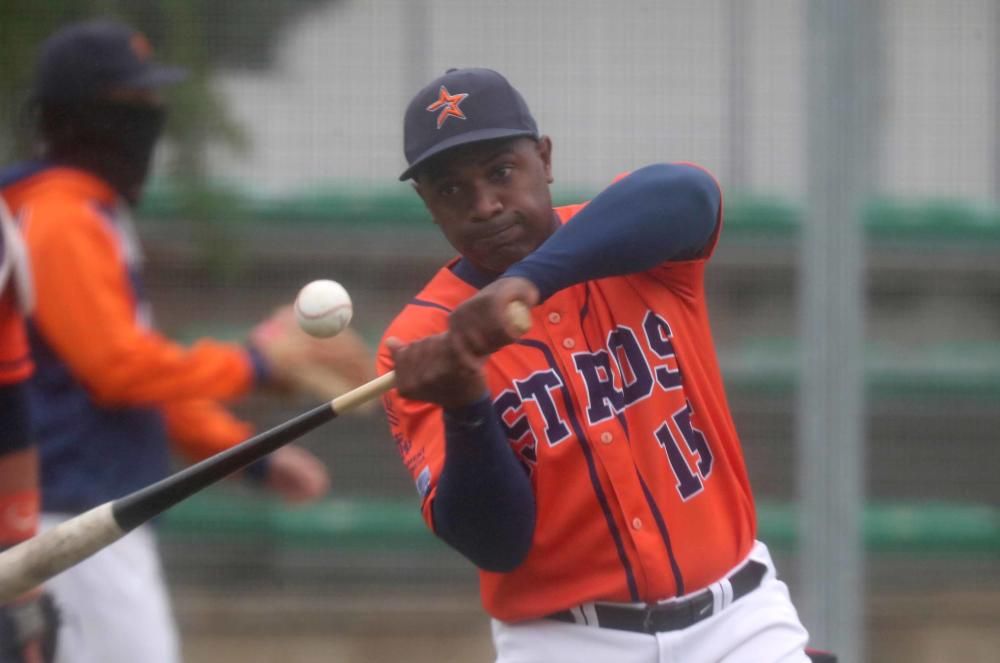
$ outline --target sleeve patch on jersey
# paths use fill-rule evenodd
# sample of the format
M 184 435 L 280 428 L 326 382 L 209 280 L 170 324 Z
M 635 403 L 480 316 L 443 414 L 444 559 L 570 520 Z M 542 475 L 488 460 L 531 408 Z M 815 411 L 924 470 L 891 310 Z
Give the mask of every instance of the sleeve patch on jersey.
M 416 481 L 416 485 L 417 491 L 421 498 L 425 498 L 430 489 L 431 477 L 431 471 L 429 466 L 425 466 L 418 475 Z

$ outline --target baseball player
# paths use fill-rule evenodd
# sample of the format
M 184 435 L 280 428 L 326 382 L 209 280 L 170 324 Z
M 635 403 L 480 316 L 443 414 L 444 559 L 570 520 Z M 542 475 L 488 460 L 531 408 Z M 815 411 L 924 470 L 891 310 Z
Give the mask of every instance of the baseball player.
M 319 364 L 332 344 L 306 345 L 289 335 L 288 315 L 270 320 L 249 345 L 203 340 L 187 348 L 173 343 L 155 331 L 141 280 L 142 255 L 129 212 L 139 199 L 166 114 L 160 89 L 181 79 L 183 71 L 154 63 L 147 39 L 126 25 L 100 20 L 69 25 L 41 45 L 33 92 L 42 144 L 42 159 L 17 165 L 0 174 L 0 195 L 18 215 L 34 270 L 37 304 L 27 329 L 36 371 L 28 383 L 32 435 L 40 448 L 43 528 L 162 479 L 170 471 L 169 439 L 191 460 L 207 457 L 249 437 L 250 425 L 233 417 L 221 404 L 258 386 L 288 379 L 287 363 L 295 353 Z M 78 663 L 175 663 L 180 655 L 152 527 L 146 525 L 48 583 L 62 618 L 57 660 Z M 269 488 L 291 501 L 314 500 L 328 490 L 326 467 L 308 451 L 291 445 L 276 452 L 253 473 Z M 367 355 L 362 344 L 352 352 L 362 363 Z M 368 375 L 344 374 L 357 384 Z
M 0 199 L 0 551 L 32 537 L 37 531 L 39 510 L 38 461 L 30 430 L 27 393 L 25 383 L 33 370 L 23 317 L 30 312 L 33 300 L 26 253 L 13 220 L 6 207 Z M 54 654 L 56 619 L 51 597 L 36 589 L 8 605 L 0 605 L 0 663 L 48 663 Z
M 703 287 L 704 272 L 723 228 L 720 186 L 706 170 L 691 164 L 652 164 L 621 177 L 588 203 L 553 209 L 550 195 L 552 140 L 540 134 L 523 98 L 497 71 L 459 68 L 432 81 L 413 98 L 404 114 L 405 172 L 436 223 L 460 255 L 443 267 L 390 325 L 379 349 L 378 371 L 396 370 L 398 388 L 383 399 L 388 420 L 403 461 L 415 480 L 428 527 L 479 567 L 482 602 L 491 617 L 498 663 L 606 661 L 620 663 L 805 661 L 807 636 L 764 544 L 756 539 L 755 509 L 737 434 L 729 412 L 710 331 Z M 533 328 L 518 338 L 504 312 L 513 301 L 532 307 Z

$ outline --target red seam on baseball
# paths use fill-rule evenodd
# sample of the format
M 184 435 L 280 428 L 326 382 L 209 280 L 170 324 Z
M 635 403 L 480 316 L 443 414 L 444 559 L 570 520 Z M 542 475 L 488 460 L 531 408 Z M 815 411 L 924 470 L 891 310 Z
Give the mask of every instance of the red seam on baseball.
M 321 318 L 344 308 L 350 308 L 350 304 L 343 303 L 335 306 L 329 309 L 327 309 L 315 314 L 310 314 L 302 310 L 298 304 L 296 304 L 296 311 L 303 317 L 309 320 Z

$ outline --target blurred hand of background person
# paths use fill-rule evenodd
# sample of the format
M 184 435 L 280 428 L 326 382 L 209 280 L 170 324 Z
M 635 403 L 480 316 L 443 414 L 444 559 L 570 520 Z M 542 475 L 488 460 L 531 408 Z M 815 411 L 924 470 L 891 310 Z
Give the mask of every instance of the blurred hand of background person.
M 280 389 L 297 391 L 313 397 L 329 400 L 374 378 L 374 358 L 371 350 L 357 332 L 348 327 L 332 338 L 315 338 L 299 329 L 292 306 L 281 306 L 251 331 L 250 342 L 266 359 L 273 383 Z
M 268 472 L 263 482 L 264 487 L 289 503 L 298 504 L 315 501 L 325 496 L 330 489 L 330 478 L 326 467 L 319 458 L 304 448 L 296 445 L 290 445 L 278 449 L 270 455 Z

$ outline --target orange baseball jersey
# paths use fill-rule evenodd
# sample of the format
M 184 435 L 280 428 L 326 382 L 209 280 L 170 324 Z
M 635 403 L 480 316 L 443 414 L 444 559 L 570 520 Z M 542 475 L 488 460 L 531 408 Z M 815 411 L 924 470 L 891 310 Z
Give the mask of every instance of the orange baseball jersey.
M 40 500 L 38 491 L 37 454 L 31 443 L 26 395 L 22 384 L 31 376 L 33 369 L 24 318 L 31 306 L 30 275 L 13 220 L 0 199 L 0 310 L 0 392 L 3 396 L 0 402 L 0 549 L 32 537 L 36 533 Z
M 523 563 L 510 573 L 480 572 L 482 602 L 491 616 L 507 622 L 536 618 L 592 600 L 650 602 L 696 591 L 721 578 L 747 556 L 755 539 L 755 509 L 740 445 L 730 414 L 711 336 L 703 289 L 704 270 L 721 230 L 721 206 L 716 231 L 701 258 L 661 264 L 645 272 L 584 282 L 559 291 L 533 310 L 533 328 L 518 341 L 488 358 L 485 371 L 494 406 L 512 446 L 529 472 L 536 500 L 536 521 L 531 550 Z M 403 399 L 393 390 L 383 401 L 398 449 L 423 498 L 423 517 L 433 529 L 431 505 L 444 460 L 445 440 L 441 409 L 436 405 Z M 446 330 L 448 313 L 477 290 L 450 270 L 457 260 L 442 268 L 384 333 L 406 342 Z M 570 222 L 583 204 L 555 209 L 563 223 Z M 379 353 L 379 372 L 393 368 L 384 342 Z
M 20 243 L 16 226 L 7 208 L 0 198 L 0 282 L 0 386 L 18 383 L 26 379 L 31 374 L 32 366 L 24 319 L 30 299 L 30 285 L 21 281 L 30 279 L 23 250 L 18 250 Z
M 182 400 L 187 393 L 203 397 L 231 397 L 245 392 L 251 384 L 251 363 L 243 349 L 204 340 L 188 351 L 164 339 L 150 327 L 145 303 L 137 295 L 133 280 L 140 254 L 130 224 L 117 217 L 117 196 L 109 186 L 85 172 L 68 168 L 47 168 L 6 187 L 2 193 L 22 220 L 24 236 L 31 256 L 38 299 L 34 320 L 46 341 L 94 393 L 97 400 L 110 405 L 146 404 L 166 400 Z
M 23 319 L 14 294 L 11 289 L 6 289 L 0 295 L 0 386 L 21 382 L 30 376 L 32 369 L 32 364 Z
M 0 178 L 0 193 L 20 220 L 33 271 L 37 304 L 27 330 L 37 373 L 28 385 L 34 406 L 32 427 L 42 455 L 45 509 L 67 512 L 82 510 L 162 478 L 168 470 L 166 443 L 168 429 L 184 453 L 195 458 L 205 457 L 244 439 L 250 429 L 212 401 L 241 395 L 254 384 L 254 361 L 242 346 L 203 339 L 189 348 L 174 343 L 154 330 L 149 304 L 144 297 L 141 275 L 141 251 L 126 209 L 111 186 L 85 171 L 40 162 L 14 167 Z

